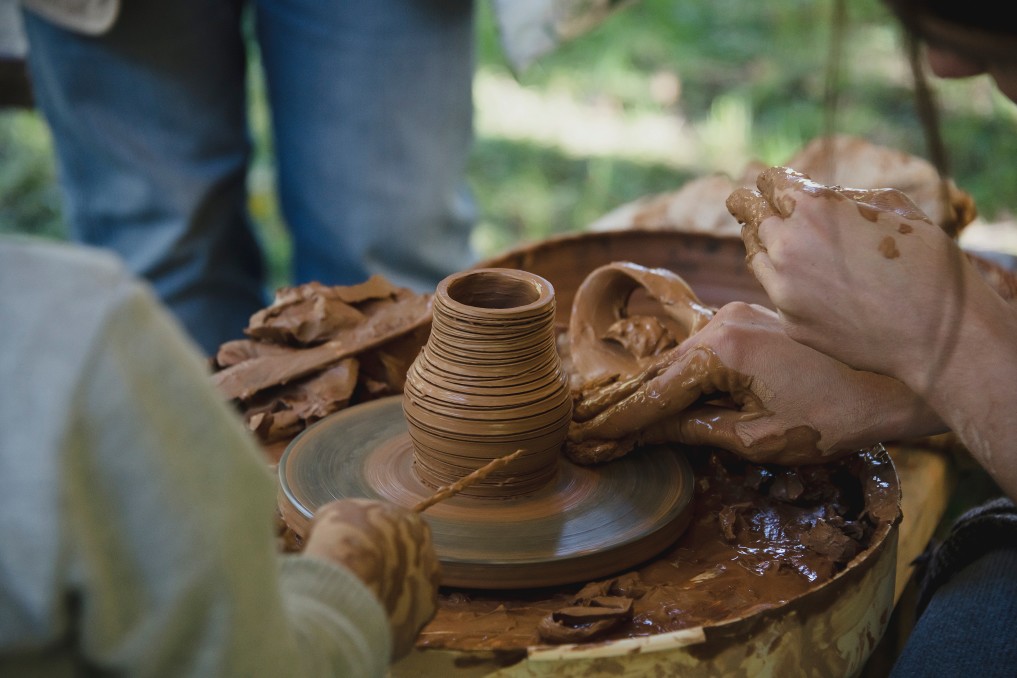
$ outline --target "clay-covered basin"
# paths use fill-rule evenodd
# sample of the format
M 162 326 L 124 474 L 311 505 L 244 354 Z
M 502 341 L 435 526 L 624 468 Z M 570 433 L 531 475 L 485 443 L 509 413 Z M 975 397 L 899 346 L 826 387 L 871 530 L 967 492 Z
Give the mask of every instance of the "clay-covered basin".
M 898 476 L 889 457 L 879 448 L 855 470 L 872 527 L 866 546 L 829 578 L 776 605 L 755 605 L 721 618 L 674 631 L 563 645 L 536 643 L 520 648 L 465 649 L 427 647 L 417 650 L 393 667 L 391 676 L 459 676 L 463 677 L 582 676 L 853 676 L 859 672 L 885 630 L 894 604 L 900 493 Z M 519 268 L 545 277 L 557 291 L 557 327 L 567 328 L 572 299 L 585 277 L 599 266 L 625 260 L 648 267 L 663 267 L 681 275 L 705 304 L 716 306 L 736 300 L 768 305 L 766 295 L 746 267 L 741 239 L 675 232 L 634 230 L 569 235 L 525 246 L 483 262 L 478 268 Z

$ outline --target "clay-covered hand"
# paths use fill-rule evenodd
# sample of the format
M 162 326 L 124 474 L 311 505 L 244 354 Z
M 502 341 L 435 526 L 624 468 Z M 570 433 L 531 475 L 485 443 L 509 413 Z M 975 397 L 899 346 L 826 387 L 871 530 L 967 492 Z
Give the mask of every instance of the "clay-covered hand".
M 763 307 L 736 302 L 722 307 L 704 328 L 677 347 L 670 358 L 651 373 L 643 375 L 634 387 L 625 386 L 626 396 L 607 402 L 604 410 L 579 414 L 587 420 L 573 422 L 566 451 L 577 461 L 598 461 L 598 450 L 618 450 L 617 441 L 627 441 L 621 452 L 640 444 L 672 442 L 725 448 L 756 462 L 794 465 L 823 462 L 886 440 L 941 432 L 944 424 L 920 399 L 896 379 L 853 369 L 836 360 L 788 338 L 776 313 Z
M 388 613 L 393 637 L 393 658 L 402 657 L 410 651 L 420 630 L 435 614 L 440 576 L 439 563 L 431 541 L 430 528 L 417 513 L 384 501 L 364 499 L 343 499 L 328 503 L 315 514 L 304 553 L 340 564 L 348 568 L 374 592 Z
M 786 167 L 764 169 L 757 179 L 758 190 L 740 189 L 728 196 L 727 208 L 742 224 L 749 265 L 781 315 L 789 336 L 855 367 L 895 376 L 923 394 L 935 375 L 936 367 L 951 357 L 959 327 L 975 313 L 995 314 L 1000 300 L 956 244 L 902 193 L 893 189 L 863 190 L 821 185 Z

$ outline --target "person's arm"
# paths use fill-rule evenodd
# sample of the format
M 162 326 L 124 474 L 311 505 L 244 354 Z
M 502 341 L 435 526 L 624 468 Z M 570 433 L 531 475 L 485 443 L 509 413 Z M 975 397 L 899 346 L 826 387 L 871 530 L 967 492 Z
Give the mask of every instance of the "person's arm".
M 86 664 L 138 676 L 235 675 L 319 675 L 382 676 L 387 671 L 391 645 L 387 617 L 375 594 L 349 570 L 320 560 L 289 556 L 281 567 L 273 536 L 274 485 L 256 448 L 235 414 L 212 388 L 197 352 L 156 303 L 136 286 L 125 284 L 122 299 L 95 346 L 93 358 L 74 398 L 78 412 L 62 483 L 67 520 L 67 585 L 78 598 L 80 646 Z
M 655 374 L 648 374 L 635 390 L 586 419 L 572 423 L 567 448 L 573 457 L 610 448 L 622 439 L 637 444 L 669 442 L 720 447 L 760 463 L 802 464 L 819 463 L 886 441 L 941 432 L 945 427 L 932 410 L 899 381 L 869 372 L 856 370 L 787 337 L 775 312 L 759 306 L 736 302 L 723 306 L 709 323 L 675 349 L 676 358 Z
M 385 608 L 393 640 L 393 657 L 398 658 L 410 652 L 423 625 L 431 619 L 437 608 L 437 592 L 440 581 L 440 568 L 436 553 L 431 546 L 430 528 L 417 512 L 384 501 L 361 498 L 347 498 L 333 501 L 321 507 L 315 514 L 304 553 L 308 558 L 318 558 L 347 567 L 372 591 Z
M 728 208 L 742 223 L 750 267 L 773 301 L 790 336 L 850 365 L 898 378 L 933 408 L 1010 497 L 1017 497 L 1017 420 L 1012 403 L 1017 402 L 1017 308 L 1008 304 L 983 278 L 953 240 L 933 224 L 899 191 L 856 191 L 820 185 L 787 168 L 770 168 L 759 175 L 756 191 L 741 188 L 728 198 Z

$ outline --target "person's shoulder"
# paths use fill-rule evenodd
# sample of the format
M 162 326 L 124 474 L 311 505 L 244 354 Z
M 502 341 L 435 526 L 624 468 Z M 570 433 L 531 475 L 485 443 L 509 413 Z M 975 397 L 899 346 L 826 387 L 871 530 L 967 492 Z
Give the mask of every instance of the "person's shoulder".
M 70 262 L 76 262 L 81 265 L 118 266 L 117 258 L 112 254 L 100 248 L 63 241 L 18 234 L 5 234 L 0 239 L 0 256 L 7 258 L 11 257 Z
M 114 285 L 129 279 L 130 275 L 119 258 L 107 251 L 87 246 L 32 237 L 14 236 L 4 236 L 0 241 L 0 275 L 4 278 L 4 282 L 38 280 L 57 286 L 64 282 L 79 285 L 89 281 L 93 284 Z
M 145 285 L 132 277 L 121 262 L 111 254 L 82 246 L 17 236 L 2 236 L 0 240 L 0 383 L 16 385 L 11 394 L 33 403 L 47 403 L 40 411 L 22 412 L 22 420 L 40 422 L 50 415 L 56 421 L 65 413 L 67 395 L 76 391 L 78 382 L 91 363 L 95 352 L 105 346 L 104 335 L 113 320 L 123 315 L 123 309 L 134 300 L 151 303 Z
M 52 327 L 61 327 L 79 335 L 103 323 L 104 318 L 127 299 L 150 295 L 145 283 L 134 277 L 115 254 L 98 249 L 75 244 L 31 238 L 5 236 L 0 239 L 0 315 L 19 319 L 23 322 L 42 323 Z

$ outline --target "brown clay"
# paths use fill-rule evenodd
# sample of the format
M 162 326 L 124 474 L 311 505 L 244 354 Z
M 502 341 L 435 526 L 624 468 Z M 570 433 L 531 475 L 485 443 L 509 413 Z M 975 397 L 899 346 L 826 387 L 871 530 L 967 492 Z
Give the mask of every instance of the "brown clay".
M 904 193 L 896 189 L 860 189 L 825 185 L 812 180 L 809 176 L 787 167 L 771 167 L 762 171 L 756 179 L 757 189 L 742 187 L 732 192 L 725 202 L 729 211 L 742 225 L 742 234 L 748 258 L 765 249 L 759 240 L 758 231 L 761 223 L 770 216 L 791 217 L 795 208 L 795 201 L 787 192 L 790 187 L 816 197 L 822 197 L 832 200 L 847 200 L 854 203 L 860 215 L 873 222 L 881 214 L 892 212 L 905 219 L 931 221 L 927 215 Z M 894 258 L 895 246 L 888 246 L 885 241 L 878 246 L 887 258 Z M 774 196 L 771 201 L 763 196 Z
M 740 637 L 772 612 L 788 608 L 792 600 L 801 614 L 814 614 L 831 598 L 803 595 L 833 591 L 823 573 L 810 581 L 809 572 L 825 573 L 847 567 L 842 574 L 861 572 L 873 556 L 864 550 L 849 565 L 820 566 L 847 557 L 853 548 L 844 534 L 822 528 L 815 534 L 797 533 L 801 549 L 815 548 L 816 561 L 798 559 L 798 565 L 778 565 L 782 558 L 802 555 L 802 551 L 787 550 L 790 542 L 758 529 L 782 524 L 781 507 L 766 502 L 797 505 L 814 488 L 835 493 L 846 485 L 851 494 L 866 498 L 868 514 L 884 532 L 899 516 L 894 497 L 896 486 L 891 467 L 879 459 L 873 464 L 864 459 L 838 479 L 825 481 L 795 476 L 776 478 L 759 471 L 737 470 L 698 488 L 694 523 L 678 543 L 642 566 L 619 565 L 614 571 L 625 575 L 591 577 L 581 564 L 572 580 L 585 574 L 590 587 L 558 586 L 554 589 L 525 589 L 542 585 L 539 574 L 517 592 L 480 592 L 474 589 L 444 589 L 439 614 L 421 637 L 422 647 L 513 648 L 523 652 L 542 642 L 536 630 L 546 616 L 590 597 L 619 595 L 632 599 L 635 616 L 602 637 L 608 639 L 654 634 L 699 619 L 714 628 L 724 624 Z M 765 296 L 743 263 L 744 251 L 740 240 L 678 233 L 625 232 L 565 237 L 526 247 L 487 263 L 496 266 L 522 266 L 547 276 L 560 292 L 559 300 L 571 299 L 588 270 L 619 260 L 638 260 L 648 266 L 666 266 L 680 272 L 706 303 L 718 305 L 735 298 L 766 304 Z M 480 525 L 500 525 L 496 504 L 515 500 L 480 501 L 470 497 L 454 497 L 428 510 L 426 516 L 440 521 L 455 513 L 475 516 Z M 413 456 L 408 441 L 382 436 L 368 445 L 385 452 L 385 461 L 367 465 L 370 472 L 388 478 L 392 469 L 404 474 L 409 465 L 396 462 Z M 411 478 L 396 482 L 403 496 L 397 503 L 408 506 L 427 498 L 434 490 Z M 526 510 L 545 514 L 551 504 L 564 508 L 558 489 Z M 567 327 L 571 306 L 558 306 L 558 329 Z M 335 448 L 332 440 L 305 435 L 302 443 Z M 337 476 L 356 476 L 349 466 L 332 466 L 325 473 Z M 357 418 L 344 421 L 342 437 L 356 436 Z M 632 486 L 645 490 L 659 471 L 653 470 Z M 680 578 L 693 598 L 684 598 L 672 585 Z M 377 422 L 365 422 L 365 436 L 379 435 Z M 321 468 L 308 470 L 315 481 L 324 475 Z M 371 478 L 359 490 L 372 489 L 377 478 Z M 757 571 L 767 584 L 757 589 Z M 751 518 L 758 513 L 763 521 L 756 526 Z M 288 520 L 299 522 L 291 510 Z M 517 550 L 528 546 L 519 540 Z M 564 616 L 575 619 L 582 612 Z M 754 491 L 757 499 L 745 499 Z
M 672 547 L 648 563 L 606 579 L 591 582 L 578 591 L 563 589 L 513 593 L 443 590 L 437 615 L 421 632 L 417 647 L 468 650 L 513 650 L 551 642 L 578 642 L 584 638 L 548 621 L 549 617 L 602 595 L 631 599 L 631 615 L 591 635 L 599 641 L 664 633 L 765 614 L 820 588 L 864 554 L 871 540 L 899 521 L 898 490 L 892 466 L 883 450 L 869 451 L 828 465 L 797 468 L 762 466 L 748 463 L 728 453 L 701 449 L 690 455 L 697 478 L 697 493 L 691 525 Z
M 559 457 L 552 482 L 531 493 L 502 497 L 454 495 L 427 508 L 425 515 L 441 565 L 443 584 L 474 589 L 514 589 L 567 584 L 617 572 L 649 558 L 667 548 L 687 527 L 693 491 L 692 471 L 684 457 L 673 450 L 648 448 L 645 454 L 635 455 L 598 467 L 581 467 Z M 413 470 L 414 451 L 398 396 L 362 404 L 327 418 L 304 432 L 288 447 L 279 464 L 280 512 L 299 537 L 304 537 L 315 510 L 337 497 L 375 497 L 409 508 L 428 503 L 435 493 Z
M 650 268 L 629 262 L 615 262 L 595 269 L 584 279 L 574 297 L 569 327 L 569 340 L 574 385 L 580 386 L 605 379 L 626 379 L 642 372 L 663 352 L 673 347 L 703 327 L 713 317 L 713 310 L 701 302 L 686 282 L 674 272 L 660 268 Z M 633 297 L 644 298 L 656 307 L 648 310 L 629 310 Z
M 494 460 L 522 448 L 525 452 L 507 468 L 494 470 L 485 478 L 461 490 L 468 495 L 505 497 L 529 493 L 549 483 L 557 468 L 557 460 L 571 415 L 571 402 L 554 335 L 555 300 L 553 287 L 537 275 L 517 270 L 484 269 L 455 274 L 442 281 L 435 291 L 431 336 L 407 373 L 403 407 L 414 448 L 414 469 L 424 483 L 437 488 L 450 485 Z
M 708 323 L 715 311 L 703 304 L 680 276 L 666 269 L 649 268 L 628 262 L 617 262 L 597 268 L 582 283 L 574 298 L 569 327 L 569 345 L 574 404 L 573 417 L 565 452 L 574 462 L 586 464 L 603 462 L 628 454 L 638 442 L 638 426 L 631 425 L 624 416 L 613 417 L 617 427 L 610 435 L 599 435 L 592 439 L 583 433 L 602 411 L 629 396 L 641 386 L 665 370 L 676 358 L 676 347 Z M 660 410 L 684 409 L 702 393 L 691 385 L 677 385 L 667 392 L 682 401 L 672 407 L 662 400 Z M 644 298 L 642 314 L 629 310 L 633 298 Z
M 400 393 L 408 366 L 426 339 L 430 324 L 430 296 L 394 286 L 378 275 L 359 285 L 329 287 L 314 282 L 279 290 L 273 303 L 253 315 L 245 333 L 251 338 L 224 343 L 210 363 L 213 382 L 224 396 L 235 401 L 250 428 L 265 445 L 272 462 L 277 460 L 286 442 L 318 420 L 359 401 Z
M 486 269 L 451 275 L 435 291 L 431 335 L 408 372 L 398 415 L 387 400 L 371 403 L 320 423 L 292 443 L 280 463 L 281 511 L 301 534 L 316 509 L 332 497 L 371 496 L 427 511 L 446 584 L 490 588 L 557 585 L 613 572 L 647 559 L 672 543 L 687 525 L 692 473 L 681 456 L 671 453 L 647 454 L 606 468 L 582 469 L 564 459 L 560 453 L 571 417 L 572 401 L 556 342 L 554 289 L 538 275 L 512 269 Z

